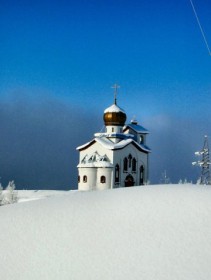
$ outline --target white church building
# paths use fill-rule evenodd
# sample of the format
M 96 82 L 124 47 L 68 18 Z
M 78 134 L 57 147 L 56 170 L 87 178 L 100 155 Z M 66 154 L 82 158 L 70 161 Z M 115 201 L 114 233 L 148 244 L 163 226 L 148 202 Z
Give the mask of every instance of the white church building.
M 146 144 L 146 139 L 149 132 L 145 128 L 138 124 L 136 120 L 132 120 L 130 124 L 125 124 L 127 117 L 125 111 L 117 105 L 116 98 L 117 85 L 115 85 L 115 95 L 114 104 L 107 108 L 104 112 L 103 118 L 106 130 L 102 133 L 95 133 L 93 140 L 77 148 L 80 154 L 78 168 L 78 190 L 99 190 L 123 187 L 137 186 L 146 184 L 148 180 L 148 159 L 150 151 Z

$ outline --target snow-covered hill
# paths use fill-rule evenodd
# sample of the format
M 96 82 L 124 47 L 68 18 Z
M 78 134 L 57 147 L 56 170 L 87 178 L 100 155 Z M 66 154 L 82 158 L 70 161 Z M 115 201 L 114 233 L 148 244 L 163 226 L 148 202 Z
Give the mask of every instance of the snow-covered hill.
M 211 278 L 211 187 L 187 185 L 165 185 L 163 186 L 149 186 L 119 189 L 103 191 L 81 192 L 73 191 L 61 193 L 57 196 L 44 199 L 0 207 L 0 219 L 1 223 L 0 236 L 1 245 L 0 256 L 0 271 L 1 279 L 10 280 L 71 280 L 117 280 L 133 280 L 137 279 L 152 280 L 207 280 Z M 45 197 L 51 195 L 46 193 Z

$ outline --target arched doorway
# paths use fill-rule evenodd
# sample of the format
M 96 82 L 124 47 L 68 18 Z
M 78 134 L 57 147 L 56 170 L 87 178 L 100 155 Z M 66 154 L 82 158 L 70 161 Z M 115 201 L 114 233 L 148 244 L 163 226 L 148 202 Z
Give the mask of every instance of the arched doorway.
M 132 175 L 128 175 L 125 180 L 125 187 L 129 187 L 134 186 L 134 179 Z

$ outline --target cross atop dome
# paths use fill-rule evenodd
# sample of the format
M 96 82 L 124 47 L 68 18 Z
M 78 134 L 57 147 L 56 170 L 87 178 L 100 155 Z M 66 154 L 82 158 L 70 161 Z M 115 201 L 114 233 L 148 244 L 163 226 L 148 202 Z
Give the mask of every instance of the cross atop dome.
M 114 90 L 114 104 L 117 104 L 117 92 L 119 87 L 120 89 L 120 86 L 118 84 L 114 84 L 111 88 L 115 89 Z

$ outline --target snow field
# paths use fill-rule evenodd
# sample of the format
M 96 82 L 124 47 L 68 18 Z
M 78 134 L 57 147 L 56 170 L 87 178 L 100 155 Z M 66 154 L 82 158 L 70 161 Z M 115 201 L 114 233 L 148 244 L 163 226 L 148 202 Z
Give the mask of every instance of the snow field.
M 11 280 L 65 279 L 78 280 L 88 279 L 93 280 L 125 279 L 164 280 L 206 280 L 211 279 L 211 192 L 211 188 L 191 185 L 164 185 L 162 186 L 148 186 L 101 191 L 83 192 L 72 191 L 57 196 L 39 200 L 5 206 L 0 207 L 1 228 L 0 233 L 1 248 L 0 253 L 0 262 L 2 279 Z M 48 191 L 44 196 L 51 195 Z

